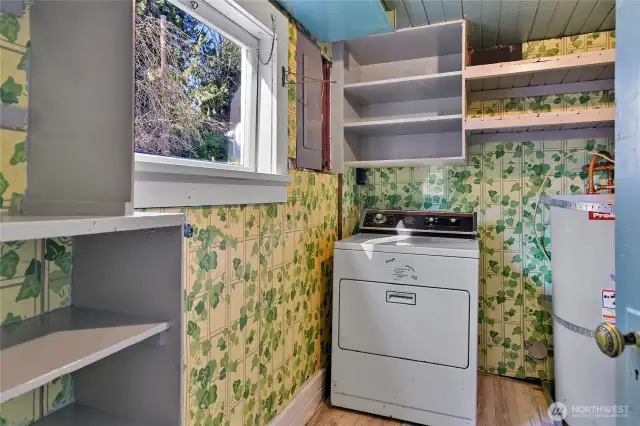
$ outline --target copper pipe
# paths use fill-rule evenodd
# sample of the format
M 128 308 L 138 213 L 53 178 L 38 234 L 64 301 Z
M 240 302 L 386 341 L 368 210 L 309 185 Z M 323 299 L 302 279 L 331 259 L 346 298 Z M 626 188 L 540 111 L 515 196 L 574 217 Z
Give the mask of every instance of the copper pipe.
M 588 166 L 584 166 L 582 170 L 588 171 L 588 181 L 587 194 L 595 194 L 602 190 L 609 190 L 614 194 L 614 172 L 615 164 L 609 160 L 613 160 L 613 156 L 606 151 L 599 151 L 598 154 L 593 156 Z M 607 185 L 596 185 L 594 181 L 594 171 L 603 171 L 607 172 Z M 598 164 L 597 163 L 601 157 L 609 158 Z

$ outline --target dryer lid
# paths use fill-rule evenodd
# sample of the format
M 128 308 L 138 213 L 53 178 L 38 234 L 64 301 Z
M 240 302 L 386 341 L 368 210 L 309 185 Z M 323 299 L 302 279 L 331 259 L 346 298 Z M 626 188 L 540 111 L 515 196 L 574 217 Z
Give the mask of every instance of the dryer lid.
M 391 235 L 360 233 L 337 242 L 335 246 L 335 250 L 358 250 L 370 252 L 402 253 L 409 254 L 421 254 L 426 255 L 468 258 L 479 259 L 479 244 L 477 240 L 435 237 L 400 235 Z

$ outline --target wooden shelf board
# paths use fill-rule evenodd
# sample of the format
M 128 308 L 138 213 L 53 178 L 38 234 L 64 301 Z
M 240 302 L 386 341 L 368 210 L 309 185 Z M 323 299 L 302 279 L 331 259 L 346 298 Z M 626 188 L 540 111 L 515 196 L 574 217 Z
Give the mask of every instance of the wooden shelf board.
M 606 50 L 551 57 L 545 57 L 526 60 L 493 64 L 470 66 L 465 68 L 463 73 L 465 80 L 469 82 L 470 92 L 505 89 L 584 82 L 598 80 L 610 80 L 614 78 L 615 70 L 615 48 Z
M 440 133 L 460 131 L 462 128 L 462 114 L 454 115 L 417 117 L 379 120 L 364 120 L 357 122 L 344 123 L 344 131 L 354 133 L 363 136 L 382 136 L 433 133 Z
M 422 158 L 412 159 L 390 160 L 380 160 L 358 161 L 346 161 L 345 164 L 357 168 L 369 168 L 402 167 L 428 165 L 465 165 L 467 161 L 462 157 L 440 157 L 438 158 Z
M 99 410 L 78 404 L 71 404 L 49 415 L 32 425 L 33 426 L 127 426 L 150 426 L 148 423 L 127 419 Z
M 166 322 L 150 320 L 136 316 L 112 312 L 76 307 L 68 307 L 0 328 L 0 403 L 4 402 L 39 387 L 62 375 L 71 373 L 168 329 L 170 325 Z
M 367 65 L 400 61 L 413 59 L 462 53 L 462 20 L 458 20 L 425 26 L 417 26 L 388 33 L 380 34 L 349 40 L 345 42 L 346 49 L 353 54 L 359 65 Z
M 407 77 L 382 80 L 360 83 L 344 84 L 345 95 L 353 98 L 360 102 L 369 104 L 378 103 L 401 102 L 426 99 L 460 97 L 462 93 L 462 71 Z
M 537 131 L 549 131 L 588 128 L 611 127 L 614 125 L 615 115 L 615 108 L 605 108 L 592 110 L 558 112 L 554 113 L 524 114 L 519 115 L 501 116 L 478 118 L 466 118 L 464 126 L 465 130 L 473 133 L 499 133 Z
M 181 226 L 184 222 L 184 215 L 174 213 L 157 213 L 137 212 L 132 215 L 126 216 L 93 217 L 77 216 L 52 216 L 48 217 L 21 215 L 10 215 L 6 213 L 0 213 L 0 241 L 10 241 L 36 239 L 60 236 L 73 236 L 139 230 L 175 226 Z

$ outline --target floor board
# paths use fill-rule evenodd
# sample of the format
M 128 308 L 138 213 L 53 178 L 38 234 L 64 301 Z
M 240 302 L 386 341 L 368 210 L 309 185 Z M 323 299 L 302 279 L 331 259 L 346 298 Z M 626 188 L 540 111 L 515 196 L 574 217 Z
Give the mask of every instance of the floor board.
M 478 393 L 477 426 L 554 426 L 548 416 L 542 387 L 536 384 L 502 377 L 486 375 L 478 375 Z M 331 407 L 324 401 L 306 426 L 393 426 L 410 425 L 394 420 L 377 417 L 353 411 Z

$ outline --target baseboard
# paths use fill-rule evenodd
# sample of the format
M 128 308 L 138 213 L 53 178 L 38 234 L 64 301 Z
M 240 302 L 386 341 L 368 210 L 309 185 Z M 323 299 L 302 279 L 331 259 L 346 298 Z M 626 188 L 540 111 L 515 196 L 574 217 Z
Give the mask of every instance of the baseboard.
M 326 370 L 322 369 L 312 377 L 300 391 L 287 405 L 281 413 L 268 424 L 268 426 L 301 426 L 306 424 L 310 419 L 316 408 L 322 400 L 324 395 L 324 389 Z

